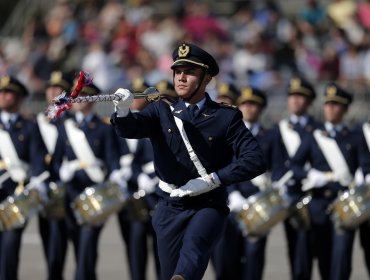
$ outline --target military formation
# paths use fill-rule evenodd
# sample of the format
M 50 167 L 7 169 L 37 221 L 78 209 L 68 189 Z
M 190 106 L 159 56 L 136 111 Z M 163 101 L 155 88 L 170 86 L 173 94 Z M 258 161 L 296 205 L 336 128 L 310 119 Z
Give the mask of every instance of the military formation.
M 185 98 L 179 96 L 172 82 L 163 80 L 154 85 L 148 85 L 144 79 L 133 80 L 129 90 L 118 90 L 117 94 L 127 99 L 114 103 L 115 111 L 111 119 L 101 118 L 94 108 L 94 103 L 76 103 L 59 118 L 50 120 L 42 112 L 33 117 L 24 117 L 21 112 L 22 103 L 28 95 L 27 87 L 14 77 L 3 76 L 0 84 L 0 280 L 17 279 L 22 236 L 29 218 L 37 216 L 47 270 L 46 279 L 64 279 L 64 268 L 68 242 L 72 241 L 75 260 L 75 280 L 96 279 L 99 238 L 108 216 L 118 219 L 131 279 L 145 279 L 149 250 L 154 252 L 157 279 L 201 279 L 210 259 L 216 279 L 263 279 L 267 244 L 271 228 L 278 223 L 283 223 L 286 236 L 286 256 L 289 261 L 291 279 L 311 279 L 315 259 L 322 279 L 350 279 L 352 251 L 355 232 L 359 231 L 366 265 L 370 278 L 370 211 L 368 206 L 370 195 L 370 123 L 365 121 L 352 129 L 346 126 L 344 118 L 354 98 L 352 94 L 334 82 L 328 83 L 322 92 L 316 92 L 315 87 L 300 76 L 292 77 L 286 89 L 288 115 L 270 128 L 263 127 L 261 120 L 269 98 L 262 90 L 247 86 L 238 89 L 234 84 L 219 81 L 217 85 L 216 107 L 207 94 L 192 114 Z M 194 74 L 194 69 L 207 69 L 198 73 L 202 81 L 217 74 L 218 66 L 206 52 L 196 46 L 183 44 L 174 51 L 173 78 L 181 81 Z M 61 71 L 53 71 L 45 90 L 46 103 L 50 102 L 64 91 L 71 92 L 76 84 L 75 78 Z M 156 86 L 162 98 L 151 105 L 145 98 L 128 101 L 130 92 L 142 92 L 149 86 Z M 324 96 L 322 107 L 324 119 L 322 123 L 308 114 L 310 107 L 318 95 Z M 207 181 L 188 186 L 196 174 L 201 173 L 197 160 L 205 165 Z M 92 83 L 81 88 L 80 96 L 100 95 L 100 89 Z M 192 158 L 191 151 L 181 130 L 186 130 L 196 153 Z M 173 115 L 182 120 L 184 127 L 176 127 Z M 224 207 L 222 199 L 226 199 L 229 207 Z M 194 96 L 200 91 L 198 84 Z M 236 158 L 244 159 L 234 164 Z

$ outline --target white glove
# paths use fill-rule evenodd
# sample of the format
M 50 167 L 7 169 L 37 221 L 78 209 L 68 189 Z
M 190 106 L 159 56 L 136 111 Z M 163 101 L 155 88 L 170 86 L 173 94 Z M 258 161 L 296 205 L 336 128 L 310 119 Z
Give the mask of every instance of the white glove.
M 229 203 L 228 205 L 230 209 L 230 211 L 235 212 L 239 212 L 242 208 L 246 201 L 246 200 L 239 191 L 232 191 L 229 195 Z
M 276 182 L 272 182 L 272 188 L 279 191 L 279 193 L 284 194 L 282 193 L 286 193 L 287 189 L 287 186 L 284 184 L 279 183 L 279 181 L 274 181 Z
M 215 182 L 212 176 L 213 175 L 208 175 L 204 177 L 200 177 L 193 179 L 189 180 L 185 185 L 177 189 L 172 190 L 170 194 L 170 197 L 183 197 L 188 195 L 191 196 L 196 196 L 209 191 L 216 188 L 220 186 L 220 184 Z
M 110 181 L 117 184 L 119 187 L 121 192 L 126 193 L 127 191 L 127 183 L 124 177 L 122 176 L 121 171 L 122 170 L 115 169 L 117 170 L 113 170 L 109 176 L 109 181 Z
M 370 185 L 370 174 L 367 174 L 365 177 L 365 184 Z
M 310 169 L 307 175 L 307 179 L 310 184 L 317 188 L 323 187 L 324 186 L 328 183 L 329 179 L 325 172 L 319 171 L 315 169 Z
M 75 173 L 79 168 L 80 170 L 80 163 L 77 161 L 70 161 L 72 162 L 63 161 L 63 162 L 59 171 L 59 176 L 61 181 L 66 183 L 71 181 Z
M 155 178 L 151 178 L 146 174 L 144 173 L 140 173 L 137 179 L 139 190 L 143 190 L 148 194 L 153 193 L 155 190 L 155 188 L 159 181 L 158 178 L 154 177 Z
M 42 202 L 45 203 L 48 201 L 48 189 L 47 185 L 43 182 L 42 181 L 41 183 L 39 179 L 35 177 L 31 177 L 28 185 L 28 189 L 31 190 L 35 190 L 38 192 Z
M 116 111 L 118 117 L 123 117 L 127 116 L 129 112 L 129 108 L 133 102 L 134 97 L 133 96 L 133 95 L 129 90 L 121 88 L 119 88 L 114 94 L 121 98 L 121 100 L 117 101 L 118 100 L 113 100 L 113 102 L 115 106 L 115 113 Z
M 125 181 L 129 181 L 131 179 L 132 175 L 132 168 L 128 166 L 124 166 L 119 169 L 119 171 L 122 177 Z

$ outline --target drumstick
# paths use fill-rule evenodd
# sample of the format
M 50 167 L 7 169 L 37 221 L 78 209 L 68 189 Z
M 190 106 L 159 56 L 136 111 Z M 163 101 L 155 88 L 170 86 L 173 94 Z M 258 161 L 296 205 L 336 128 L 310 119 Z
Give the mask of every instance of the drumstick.
M 46 111 L 47 116 L 52 119 L 58 118 L 64 111 L 68 110 L 72 107 L 72 103 L 91 102 L 116 101 L 122 100 L 122 97 L 118 95 L 114 94 L 105 94 L 101 93 L 97 95 L 93 96 L 78 97 L 78 95 L 84 87 L 92 83 L 92 79 L 89 73 L 84 71 L 80 71 L 78 81 L 72 93 L 70 95 L 65 91 L 60 95 L 56 97 L 48 107 Z M 145 98 L 149 102 L 158 101 L 161 97 L 159 91 L 154 87 L 148 87 L 144 92 L 140 93 L 133 93 L 134 99 L 141 98 Z
M 40 184 L 41 183 L 50 177 L 50 172 L 46 171 L 44 171 L 33 179 L 31 183 L 30 181 L 25 187 L 26 189 L 33 186 L 34 185 Z
M 294 174 L 292 170 L 290 170 L 286 172 L 275 184 L 278 186 L 282 186 L 286 184 L 293 176 Z

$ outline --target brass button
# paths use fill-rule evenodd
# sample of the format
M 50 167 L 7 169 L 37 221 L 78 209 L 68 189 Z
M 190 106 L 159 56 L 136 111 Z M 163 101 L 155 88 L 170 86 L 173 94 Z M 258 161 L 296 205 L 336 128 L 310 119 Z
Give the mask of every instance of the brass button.
M 24 142 L 24 138 L 25 138 L 23 134 L 21 134 L 18 136 L 18 140 L 22 142 L 23 140 Z
M 172 131 L 169 127 L 168 132 L 169 133 L 173 132 Z
M 210 141 L 214 140 L 212 139 L 214 138 L 210 136 L 208 139 Z

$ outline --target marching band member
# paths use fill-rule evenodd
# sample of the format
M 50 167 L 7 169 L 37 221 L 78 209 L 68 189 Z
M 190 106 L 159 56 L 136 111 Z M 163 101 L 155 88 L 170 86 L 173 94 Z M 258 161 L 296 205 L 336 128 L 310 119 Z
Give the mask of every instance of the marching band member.
M 354 133 L 347 128 L 343 121 L 345 115 L 352 101 L 352 95 L 334 83 L 330 83 L 325 87 L 324 100 L 324 111 L 325 123 L 323 127 L 315 129 L 312 134 L 306 135 L 291 162 L 295 179 L 303 182 L 302 189 L 311 192 L 312 199 L 308 206 L 311 219 L 311 226 L 305 234 L 306 245 L 297 257 L 297 262 L 302 264 L 300 279 L 311 279 L 312 261 L 316 255 L 318 261 L 319 269 L 322 279 L 350 279 L 352 250 L 354 235 L 354 230 L 338 229 L 327 214 L 328 205 L 337 197 L 339 191 L 346 190 L 351 185 L 355 172 L 358 167 L 358 153 L 357 140 Z M 303 167 L 306 162 L 310 162 L 311 168 L 307 171 Z
M 129 263 L 131 279 L 136 280 L 145 279 L 146 271 L 148 244 L 147 239 L 148 235 L 154 236 L 148 209 L 152 209 L 157 199 L 154 191 L 158 181 L 154 173 L 154 167 L 152 161 L 152 151 L 148 139 L 127 139 L 119 138 L 121 155 L 120 162 L 120 172 L 128 184 L 128 189 L 131 194 L 135 196 L 128 205 L 120 211 L 118 215 L 121 233 L 126 244 L 126 251 Z M 131 90 L 134 92 L 142 92 L 149 86 L 142 78 L 138 78 L 132 81 Z M 141 111 L 147 106 L 148 102 L 144 99 L 136 99 L 130 108 L 134 111 Z M 139 191 L 145 191 L 144 197 L 139 197 Z M 156 252 L 156 245 L 154 240 L 154 252 Z M 158 259 L 155 254 L 156 263 L 158 263 Z M 157 265 L 157 271 L 159 274 L 159 265 Z M 143 166 L 147 166 L 143 170 Z M 142 209 L 136 209 L 137 207 Z
M 235 224 L 233 213 L 228 217 L 225 232 L 217 244 L 211 257 L 211 259 L 215 273 L 215 279 L 221 280 L 222 279 L 238 279 L 241 275 L 241 267 L 242 251 L 240 245 L 242 242 L 242 236 L 239 230 L 237 230 L 237 224 Z M 240 94 L 239 90 L 231 83 L 222 82 L 217 84 L 217 89 L 216 102 L 235 106 L 236 101 Z M 228 192 L 232 192 L 233 186 L 228 186 Z
M 50 218 L 43 218 L 41 214 L 39 216 L 40 232 L 42 237 L 44 252 L 46 257 L 48 270 L 48 279 L 52 280 L 63 279 L 63 272 L 68 240 L 66 226 L 64 218 L 56 219 Z M 59 172 L 55 172 L 52 167 L 53 165 L 53 157 L 59 132 L 63 125 L 63 120 L 68 118 L 71 114 L 68 112 L 64 112 L 60 118 L 52 120 L 46 117 L 44 112 L 40 112 L 37 116 L 37 123 L 40 130 L 42 139 L 45 144 L 48 153 L 46 158 L 46 162 L 50 173 L 50 180 L 55 183 L 59 183 Z M 45 91 L 46 95 L 46 99 L 49 104 L 65 90 L 68 94 L 72 87 L 72 78 L 67 74 L 60 71 L 53 71 L 51 75 Z M 48 217 L 48 213 L 44 213 L 47 217 Z
M 226 186 L 241 181 L 251 179 L 265 171 L 263 155 L 256 141 L 244 125 L 240 111 L 229 106 L 213 102 L 205 91 L 206 86 L 219 71 L 217 63 L 211 55 L 202 49 L 192 44 L 184 43 L 173 51 L 173 81 L 179 100 L 170 107 L 161 100 L 151 103 L 142 112 L 132 113 L 129 108 L 133 100 L 133 94 L 126 89 L 118 89 L 116 94 L 122 96 L 122 101 L 114 102 L 116 111 L 111 119 L 118 135 L 125 138 L 149 138 L 153 146 L 155 172 L 160 180 L 157 193 L 160 197 L 152 219 L 157 238 L 162 279 L 201 279 L 207 267 L 210 256 L 225 227 L 228 213 Z
M 357 182 L 362 185 L 363 184 L 370 186 L 370 125 L 370 121 L 366 121 L 355 131 L 359 139 L 359 145 L 358 143 L 360 157 L 359 162 L 361 169 L 361 182 Z M 361 246 L 363 250 L 366 267 L 370 278 L 370 242 L 369 238 L 370 234 L 370 221 L 366 221 L 362 224 L 361 224 L 359 229 Z
M 268 133 L 266 152 L 267 161 L 271 174 L 272 186 L 276 188 L 282 188 L 294 203 L 302 194 L 299 187 L 300 183 L 293 180 L 289 180 L 286 186 L 280 186 L 276 183 L 289 171 L 289 167 L 290 159 L 294 156 L 300 145 L 302 137 L 307 134 L 310 134 L 318 124 L 312 117 L 308 115 L 308 111 L 316 96 L 315 90 L 309 82 L 299 77 L 293 77 L 290 81 L 288 88 L 288 97 L 287 101 L 289 116 L 283 119 L 277 124 L 272 127 Z M 292 279 L 301 279 L 296 275 L 297 269 L 295 266 L 296 253 L 296 245 L 297 231 L 287 218 L 284 223 L 286 237 L 288 248 L 288 253 L 290 268 Z
M 47 200 L 47 188 L 45 184 L 36 182 L 35 178 L 46 170 L 45 159 L 46 153 L 46 149 L 40 135 L 39 129 L 34 122 L 24 118 L 20 113 L 22 103 L 28 94 L 26 87 L 19 81 L 13 77 L 9 76 L 3 76 L 0 80 L 0 143 L 1 168 L 0 175 L 3 178 L 0 187 L 0 201 L 3 201 L 9 196 L 22 192 L 25 183 L 30 180 L 30 186 L 38 190 L 44 202 Z M 0 279 L 14 280 L 18 278 L 18 268 L 21 239 L 25 226 L 19 228 L 6 230 L 0 232 Z M 36 184 L 31 184 L 33 180 Z M 31 176 L 29 179 L 29 172 Z
M 107 179 L 120 185 L 124 191 L 127 186 L 118 172 L 119 167 L 118 148 L 117 140 L 112 129 L 99 118 L 93 110 L 93 103 L 76 103 L 72 106 L 75 112 L 75 117 L 64 121 L 64 129 L 60 131 L 55 152 L 56 163 L 55 167 L 59 172 L 60 179 L 65 183 L 66 187 L 66 201 L 65 199 L 67 231 L 69 236 L 73 242 L 76 260 L 76 268 L 75 279 L 81 280 L 88 279 L 96 279 L 96 272 L 95 270 L 98 257 L 98 242 L 103 224 L 93 225 L 89 225 L 85 224 L 79 225 L 74 214 L 73 210 L 70 205 L 86 187 L 99 186 Z M 79 96 L 93 95 L 97 94 L 101 91 L 92 83 L 83 87 Z

